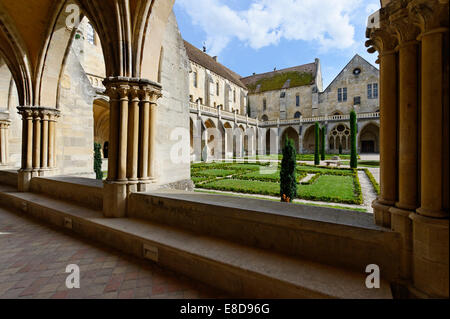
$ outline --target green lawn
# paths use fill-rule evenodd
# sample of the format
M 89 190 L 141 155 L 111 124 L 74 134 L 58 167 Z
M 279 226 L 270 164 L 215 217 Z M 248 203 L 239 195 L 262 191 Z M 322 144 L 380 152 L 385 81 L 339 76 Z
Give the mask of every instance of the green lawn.
M 236 173 L 236 171 L 235 170 L 223 169 L 205 169 L 201 170 L 194 170 L 192 173 L 193 176 L 199 177 L 206 176 L 223 177 L 232 175 Z
M 230 191 L 243 193 L 258 194 L 264 195 L 279 196 L 280 190 L 280 186 L 278 183 L 270 182 L 259 181 L 238 179 L 223 179 L 200 185 L 201 188 L 219 190 L 226 191 Z
M 246 159 L 252 159 L 256 158 L 260 160 L 281 160 L 282 158 L 282 154 L 272 154 L 270 155 L 259 155 L 255 157 L 246 157 Z M 299 161 L 314 161 L 314 154 L 297 154 L 296 159 Z M 325 158 L 327 159 L 325 160 L 330 160 L 335 156 L 339 156 L 341 160 L 350 160 L 350 155 L 348 154 L 326 154 Z
M 361 167 L 377 168 L 380 167 L 380 162 L 378 161 L 365 160 L 361 161 L 358 161 L 358 166 Z M 350 165 L 350 161 L 343 161 L 342 164 L 345 165 Z
M 197 188 L 208 190 L 226 191 L 241 193 L 267 195 L 278 197 L 280 196 L 280 181 L 279 164 L 275 165 L 275 168 L 267 166 L 267 164 L 249 163 L 214 163 L 201 163 L 192 165 L 192 178 Z M 298 184 L 298 198 L 302 199 L 329 202 L 356 204 L 361 204 L 360 187 L 357 176 L 352 169 L 342 169 L 319 167 L 308 165 L 297 165 L 297 177 L 299 182 L 308 174 L 319 174 L 306 185 Z
M 317 200 L 331 202 L 340 202 L 353 203 L 356 198 L 354 191 L 353 178 L 352 176 L 343 176 L 321 175 L 313 184 L 309 185 L 302 185 L 299 187 L 298 194 L 300 198 L 304 199 Z

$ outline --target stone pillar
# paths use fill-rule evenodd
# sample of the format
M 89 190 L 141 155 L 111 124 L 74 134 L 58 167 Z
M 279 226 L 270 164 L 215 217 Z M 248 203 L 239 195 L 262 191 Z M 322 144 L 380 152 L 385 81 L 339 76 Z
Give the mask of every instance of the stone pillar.
M 130 95 L 131 97 L 130 102 L 128 122 L 128 139 L 127 162 L 127 170 L 128 188 L 128 192 L 135 192 L 139 189 L 137 187 L 138 183 L 138 175 L 139 161 L 138 157 L 139 139 L 139 133 L 140 129 L 139 124 L 139 108 L 140 100 L 139 93 L 140 89 L 138 85 L 131 87 Z
M 419 85 L 418 78 L 418 56 L 419 50 L 416 38 L 418 34 L 417 28 L 411 20 L 406 9 L 404 9 L 391 18 L 399 43 L 398 48 L 399 74 L 398 81 L 399 100 L 398 123 L 398 147 L 399 151 L 398 166 L 398 199 L 394 207 L 390 207 L 391 219 L 391 230 L 401 233 L 402 241 L 400 275 L 402 280 L 406 282 L 411 279 L 412 249 L 412 223 L 409 217 L 418 207 L 418 89 Z
M 156 103 L 157 98 L 161 96 L 161 88 L 159 84 L 142 79 L 119 77 L 112 77 L 105 79 L 104 84 L 110 99 L 110 133 L 108 177 L 104 184 L 104 199 L 103 212 L 105 217 L 126 217 L 127 203 L 127 197 L 131 192 L 140 191 L 146 191 L 146 186 L 149 181 L 152 160 L 154 155 L 151 155 L 152 149 L 152 125 L 156 127 L 156 122 L 152 119 L 153 113 L 151 109 Z
M 449 228 L 448 211 L 443 210 L 443 148 L 448 146 L 443 145 L 443 77 L 443 33 L 448 32 L 448 28 L 438 28 L 423 33 L 420 37 L 422 46 L 422 58 L 421 123 L 421 205 L 416 214 L 411 214 L 413 225 L 413 281 L 416 288 L 429 296 L 442 297 L 449 297 L 449 236 Z
M 375 223 L 385 227 L 390 227 L 391 223 L 391 218 L 389 210 L 395 203 L 397 199 L 397 108 L 397 59 L 395 50 L 384 51 L 379 55 L 380 63 L 380 164 L 380 179 L 381 193 L 377 200 L 373 203 Z
M 60 111 L 56 109 L 41 107 L 27 107 L 18 107 L 19 112 L 22 116 L 22 162 L 19 174 L 18 189 L 23 192 L 28 191 L 32 177 L 43 176 L 55 169 L 55 127 L 57 118 L 60 116 Z
M 193 122 L 193 140 L 194 156 L 194 160 L 197 161 L 201 161 L 202 159 L 202 132 L 201 134 L 202 128 L 202 123 L 199 117 Z
M 145 90 L 142 94 L 140 108 L 140 124 L 139 159 L 139 180 L 138 191 L 146 191 L 146 187 L 149 181 L 148 175 L 149 143 L 150 114 L 150 97 L 151 93 L 150 90 Z
M 42 116 L 42 140 L 41 144 L 42 148 L 41 155 L 41 168 L 39 174 L 41 176 L 45 176 L 46 172 L 48 170 L 48 166 L 49 144 L 49 122 L 50 116 L 49 112 L 43 112 Z
M 8 145 L 8 132 L 11 121 L 8 119 L 0 119 L 0 167 L 3 166 L 7 166 L 9 157 L 8 154 L 9 154 Z
M 150 104 L 150 122 L 149 143 L 148 172 L 149 180 L 153 183 L 157 183 L 156 168 L 156 144 L 157 122 L 157 100 L 162 95 L 158 94 L 153 94 Z

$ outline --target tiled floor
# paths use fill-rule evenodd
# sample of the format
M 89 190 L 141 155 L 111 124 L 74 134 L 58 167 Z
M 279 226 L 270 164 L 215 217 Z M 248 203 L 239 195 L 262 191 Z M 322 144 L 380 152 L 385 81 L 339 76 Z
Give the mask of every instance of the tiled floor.
M 149 262 L 125 255 L 99 244 L 90 242 L 65 233 L 46 224 L 42 224 L 35 220 L 23 217 L 0 208 L 0 299 L 23 298 L 178 298 L 212 298 L 221 297 L 220 293 L 210 288 L 196 282 L 163 269 Z M 68 264 L 77 264 L 80 269 L 80 289 L 67 289 L 66 284 L 66 279 L 69 274 L 65 272 Z

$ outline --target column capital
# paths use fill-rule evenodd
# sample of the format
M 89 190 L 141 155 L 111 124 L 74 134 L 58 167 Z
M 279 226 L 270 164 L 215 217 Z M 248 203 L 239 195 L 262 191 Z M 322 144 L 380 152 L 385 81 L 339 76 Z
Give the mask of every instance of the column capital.
M 406 45 L 417 44 L 416 38 L 420 33 L 420 29 L 418 25 L 418 22 L 414 15 L 407 8 L 403 8 L 392 14 L 389 18 L 390 25 L 396 37 L 399 44 L 399 48 Z
M 7 119 L 0 119 L 0 129 L 9 128 L 10 124 L 11 124 L 11 120 Z
M 449 18 L 448 12 L 449 10 L 449 0 L 413 0 L 408 3 L 407 7 L 411 15 L 415 17 L 415 22 L 420 29 L 422 33 L 427 33 L 435 29 L 439 29 L 446 25 L 448 32 Z

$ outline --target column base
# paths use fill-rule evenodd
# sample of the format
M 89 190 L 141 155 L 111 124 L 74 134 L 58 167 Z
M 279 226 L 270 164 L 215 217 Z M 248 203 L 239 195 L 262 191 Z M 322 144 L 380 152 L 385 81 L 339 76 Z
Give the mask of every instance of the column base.
M 27 192 L 30 190 L 31 184 L 32 174 L 32 170 L 19 170 L 18 175 L 18 191 L 21 192 Z
M 437 219 L 423 216 L 416 214 L 410 214 L 412 220 L 413 232 L 412 236 L 413 244 L 412 275 L 414 288 L 431 298 L 449 298 L 449 219 Z
M 389 211 L 391 215 L 391 230 L 397 232 L 401 235 L 402 241 L 401 253 L 400 260 L 400 276 L 402 281 L 411 282 L 412 272 L 411 266 L 412 262 L 412 222 L 410 218 L 410 215 L 415 213 L 413 211 L 401 209 L 394 207 L 390 207 Z
M 151 182 L 148 178 L 139 180 L 139 181 L 137 185 L 137 192 L 145 192 L 149 189 L 149 185 Z
M 105 181 L 103 189 L 103 213 L 104 217 L 111 218 L 121 218 L 126 216 L 127 198 L 127 183 L 113 182 L 109 181 Z
M 389 210 L 392 206 L 384 204 L 386 202 L 384 202 L 380 200 L 375 200 L 372 205 L 374 211 L 373 213 L 376 226 L 377 225 L 390 228 L 391 226 L 391 214 Z

